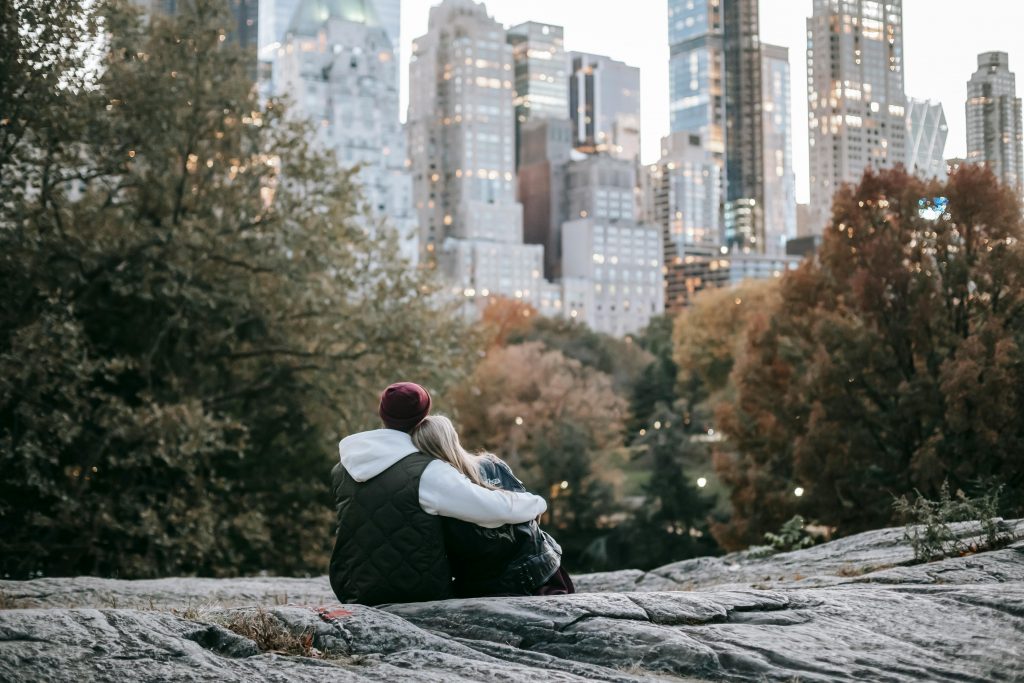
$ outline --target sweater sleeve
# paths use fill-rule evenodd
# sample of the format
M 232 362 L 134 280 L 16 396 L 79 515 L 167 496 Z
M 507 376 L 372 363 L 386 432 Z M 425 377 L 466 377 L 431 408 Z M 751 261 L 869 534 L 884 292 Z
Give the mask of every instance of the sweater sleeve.
M 491 490 L 475 484 L 448 464 L 439 461 L 428 464 L 421 476 L 419 490 L 419 501 L 424 511 L 431 514 L 455 518 L 487 528 L 494 528 L 507 524 L 518 524 L 533 520 L 548 509 L 544 499 L 533 494 Z

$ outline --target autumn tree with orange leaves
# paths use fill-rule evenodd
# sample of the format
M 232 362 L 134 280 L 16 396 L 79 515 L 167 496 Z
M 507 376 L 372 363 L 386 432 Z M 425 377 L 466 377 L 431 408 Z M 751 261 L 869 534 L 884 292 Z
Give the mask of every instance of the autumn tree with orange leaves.
M 944 182 L 925 182 L 898 169 L 866 174 L 859 186 L 843 189 L 837 196 L 818 259 L 785 276 L 781 286 L 781 302 L 772 315 L 755 319 L 747 331 L 746 347 L 732 374 L 736 395 L 716 416 L 728 437 L 731 453 L 723 450 L 717 464 L 720 476 L 732 487 L 733 522 L 718 540 L 731 548 L 754 542 L 796 512 L 847 533 L 890 524 L 892 498 L 916 490 L 933 497 L 946 479 L 955 490 L 1003 483 L 1007 512 L 1024 512 L 1024 279 L 1023 225 L 1018 199 L 986 170 L 966 165 Z M 947 196 L 947 212 L 933 221 L 919 214 L 919 199 Z

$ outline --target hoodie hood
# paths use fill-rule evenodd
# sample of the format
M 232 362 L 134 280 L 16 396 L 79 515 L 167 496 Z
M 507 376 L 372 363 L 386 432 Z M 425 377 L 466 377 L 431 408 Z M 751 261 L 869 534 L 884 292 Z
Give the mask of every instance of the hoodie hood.
M 364 482 L 376 476 L 410 454 L 418 452 L 413 444 L 410 435 L 401 431 L 389 429 L 380 429 L 353 434 L 341 440 L 339 444 L 340 462 L 350 476 L 358 482 Z

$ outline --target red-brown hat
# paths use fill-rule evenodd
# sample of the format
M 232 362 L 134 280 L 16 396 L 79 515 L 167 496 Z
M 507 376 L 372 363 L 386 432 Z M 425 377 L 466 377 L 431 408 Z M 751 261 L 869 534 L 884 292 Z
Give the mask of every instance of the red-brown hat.
M 398 382 L 387 387 L 382 394 L 379 407 L 379 415 L 387 428 L 409 432 L 421 422 L 429 413 L 431 405 L 431 398 L 426 389 L 419 385 L 411 382 Z

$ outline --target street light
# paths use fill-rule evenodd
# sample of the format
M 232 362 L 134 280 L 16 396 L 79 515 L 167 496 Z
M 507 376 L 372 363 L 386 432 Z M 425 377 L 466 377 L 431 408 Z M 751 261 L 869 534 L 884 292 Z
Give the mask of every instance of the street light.
M 706 487 L 707 483 L 708 483 L 706 478 L 702 477 L 698 478 L 696 483 L 699 488 L 703 488 Z

